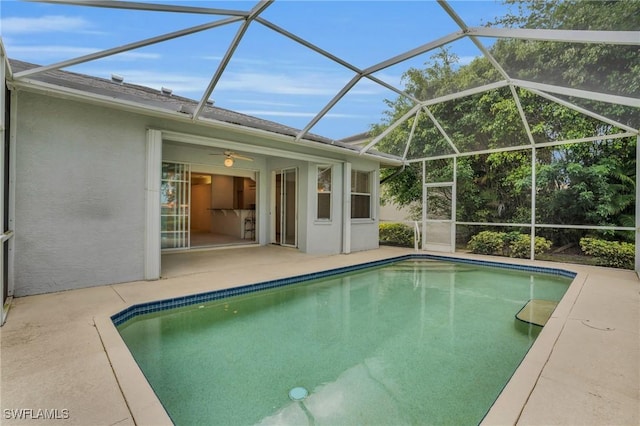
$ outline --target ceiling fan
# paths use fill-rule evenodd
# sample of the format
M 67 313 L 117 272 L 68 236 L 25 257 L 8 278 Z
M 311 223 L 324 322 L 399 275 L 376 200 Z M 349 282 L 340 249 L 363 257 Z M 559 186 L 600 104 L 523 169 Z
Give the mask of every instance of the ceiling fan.
M 227 167 L 232 167 L 235 159 L 247 161 L 254 161 L 253 158 L 248 157 L 246 156 L 240 155 L 232 151 L 227 150 L 222 153 L 212 153 L 208 155 L 218 155 L 223 156 L 225 157 L 224 161 L 224 165 Z

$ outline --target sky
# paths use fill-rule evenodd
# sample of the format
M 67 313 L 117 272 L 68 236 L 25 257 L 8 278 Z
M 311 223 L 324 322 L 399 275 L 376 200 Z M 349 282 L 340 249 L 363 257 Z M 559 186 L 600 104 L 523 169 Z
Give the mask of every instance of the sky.
M 210 97 L 217 106 L 302 129 L 309 123 L 354 76 L 354 72 L 254 21 L 242 38 L 233 56 Z M 306 1 L 276 0 L 260 16 L 270 22 L 302 38 L 362 70 L 460 29 L 438 3 L 430 0 L 398 1 Z M 46 65 L 210 22 L 222 20 L 229 16 L 126 10 L 7 0 L 0 0 L 0 34 L 9 58 Z M 172 89 L 174 94 L 200 100 L 239 28 L 240 23 L 231 23 L 201 32 L 64 69 L 105 78 L 117 73 L 127 82 L 159 89 L 163 87 Z M 388 107 L 384 100 L 394 100 L 399 95 L 367 79 L 361 79 L 310 131 L 336 140 L 363 132 L 382 120 Z M 452 1 L 448 2 L 469 27 L 482 25 L 505 13 L 507 8 L 498 1 Z M 411 67 L 420 68 L 429 62 L 433 51 L 374 73 L 376 77 L 402 90 L 402 74 Z M 174 0 L 156 3 L 204 7 L 229 10 L 250 10 L 257 2 L 233 1 L 184 1 Z M 481 54 L 468 39 L 452 43 L 450 48 L 464 65 Z

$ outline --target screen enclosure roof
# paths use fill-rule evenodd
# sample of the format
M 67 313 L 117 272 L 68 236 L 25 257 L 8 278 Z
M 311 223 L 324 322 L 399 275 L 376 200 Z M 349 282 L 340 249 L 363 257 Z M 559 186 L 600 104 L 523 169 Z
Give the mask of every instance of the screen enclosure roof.
M 219 119 L 236 114 L 243 126 L 257 125 L 284 134 L 302 144 L 311 142 L 333 144 L 354 151 L 410 163 L 430 159 L 637 136 L 640 125 L 640 87 L 603 77 L 621 71 L 638 72 L 640 28 L 592 28 L 587 30 L 568 28 L 512 28 L 495 22 L 507 12 L 507 6 L 491 1 L 326 1 L 316 2 L 279 0 L 254 2 L 210 1 L 135 2 L 117 1 L 51 0 L 3 4 L 2 43 L 9 58 L 38 65 L 21 65 L 9 71 L 8 79 L 18 83 L 38 82 L 62 70 L 153 88 L 159 92 L 194 101 L 185 112 L 194 122 Z M 604 63 L 597 71 L 603 78 L 571 80 L 571 62 L 539 57 L 540 52 L 555 52 L 558 45 L 566 52 L 597 44 L 613 52 L 625 53 L 628 63 Z M 603 125 L 580 134 L 544 130 L 545 115 L 531 113 L 533 105 L 552 105 L 558 111 L 573 111 Z M 471 77 L 432 90 L 428 83 L 418 90 L 411 82 L 407 71 L 427 68 L 467 72 Z M 488 119 L 510 129 L 507 136 L 494 124 L 475 132 L 464 125 L 464 118 L 446 113 L 470 102 L 487 111 Z M 60 39 L 39 45 L 34 40 L 55 19 L 67 19 L 68 30 L 58 34 Z M 515 58 L 504 54 L 503 46 L 518 44 L 539 56 Z M 20 31 L 19 19 L 40 19 L 44 28 Z M 490 103 L 493 98 L 511 105 L 508 115 Z M 531 73 L 532 63 L 543 64 L 544 72 Z M 171 109 L 185 108 L 173 99 Z M 228 113 L 214 114 L 212 107 Z

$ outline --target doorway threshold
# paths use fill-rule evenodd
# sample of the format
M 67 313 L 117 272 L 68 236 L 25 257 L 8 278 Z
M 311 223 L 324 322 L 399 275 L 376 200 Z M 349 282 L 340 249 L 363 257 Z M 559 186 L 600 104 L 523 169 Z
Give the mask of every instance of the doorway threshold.
M 170 250 L 162 251 L 162 255 L 176 254 L 183 253 L 195 252 L 208 251 L 218 250 L 233 249 L 251 247 L 258 247 L 261 245 L 256 242 L 249 242 L 245 243 L 239 243 L 221 244 L 205 246 L 192 247 L 188 249 L 184 249 Z

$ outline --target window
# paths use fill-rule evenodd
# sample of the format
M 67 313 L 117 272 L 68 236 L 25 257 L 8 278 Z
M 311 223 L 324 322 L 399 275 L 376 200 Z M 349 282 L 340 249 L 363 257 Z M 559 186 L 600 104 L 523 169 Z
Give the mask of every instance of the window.
M 318 166 L 317 171 L 317 214 L 316 218 L 319 220 L 331 220 L 331 201 L 332 179 L 332 170 L 331 166 Z
M 371 218 L 371 173 L 368 172 L 352 170 L 351 177 L 351 218 L 356 219 L 367 218 Z

